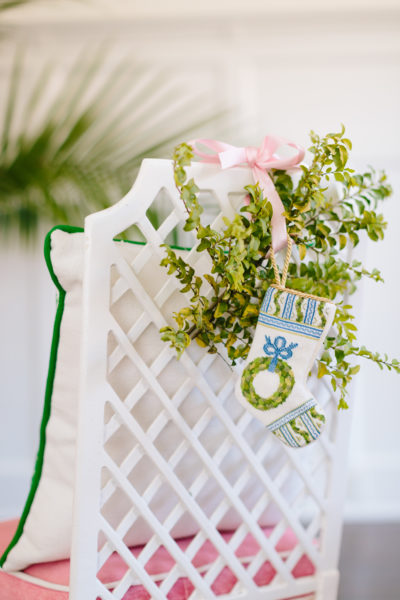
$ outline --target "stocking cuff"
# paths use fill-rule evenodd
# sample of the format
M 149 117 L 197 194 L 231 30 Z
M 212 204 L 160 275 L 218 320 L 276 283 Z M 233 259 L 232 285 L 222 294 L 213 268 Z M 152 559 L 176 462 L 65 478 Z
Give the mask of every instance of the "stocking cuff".
M 289 412 L 284 415 L 266 427 L 272 432 L 289 422 L 291 420 L 298 417 L 309 409 L 316 405 L 316 401 L 313 397 L 311 399 Z
M 265 296 L 260 310 L 259 321 L 269 327 L 275 328 L 318 340 L 322 337 L 325 328 L 328 323 L 330 325 L 335 309 L 334 305 L 330 302 L 308 297 L 298 294 L 294 291 L 280 290 L 271 286 L 268 290 Z
M 288 445 L 292 447 L 301 447 L 310 441 L 315 440 L 319 437 L 325 420 L 324 416 L 320 411 L 311 411 L 317 404 L 316 399 L 312 398 L 311 399 L 281 417 L 266 427 Z

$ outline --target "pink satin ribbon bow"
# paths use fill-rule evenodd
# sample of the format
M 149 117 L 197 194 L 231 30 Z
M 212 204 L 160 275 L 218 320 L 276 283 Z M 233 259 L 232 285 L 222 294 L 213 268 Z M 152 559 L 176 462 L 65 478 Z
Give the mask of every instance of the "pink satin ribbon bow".
M 298 166 L 304 157 L 305 151 L 300 146 L 281 137 L 266 136 L 260 148 L 252 147 L 237 147 L 220 141 L 208 139 L 196 139 L 189 142 L 195 154 L 202 158 L 203 162 L 220 164 L 221 168 L 225 169 L 241 165 L 248 165 L 252 170 L 254 181 L 259 183 L 265 197 L 267 197 L 273 208 L 273 215 L 271 220 L 272 236 L 272 246 L 275 252 L 282 249 L 287 243 L 286 221 L 283 214 L 284 207 L 272 180 L 268 173 L 269 169 L 286 169 Z M 296 153 L 289 157 L 280 157 L 275 153 L 278 148 L 285 145 L 295 149 Z M 197 144 L 200 144 L 215 152 L 211 154 L 198 149 Z

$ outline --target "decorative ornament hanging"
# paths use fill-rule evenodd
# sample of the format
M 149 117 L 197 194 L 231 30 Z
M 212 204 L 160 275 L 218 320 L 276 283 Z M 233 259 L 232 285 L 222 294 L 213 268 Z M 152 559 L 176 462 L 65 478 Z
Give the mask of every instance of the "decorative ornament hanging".
M 320 437 L 325 421 L 325 416 L 322 409 L 307 387 L 306 380 L 315 359 L 332 324 L 336 307 L 330 300 L 290 289 L 285 287 L 292 246 L 292 241 L 289 237 L 284 267 L 280 278 L 274 252 L 271 247 L 270 258 L 275 272 L 275 283 L 270 286 L 263 299 L 253 340 L 242 374 L 236 385 L 236 394 L 242 405 L 261 421 L 280 439 L 286 444 L 295 448 L 304 446 Z

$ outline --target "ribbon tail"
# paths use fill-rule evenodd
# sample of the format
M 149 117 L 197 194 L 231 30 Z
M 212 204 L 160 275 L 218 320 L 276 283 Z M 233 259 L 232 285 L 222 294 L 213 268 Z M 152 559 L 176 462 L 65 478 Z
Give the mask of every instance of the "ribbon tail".
M 287 237 L 286 220 L 283 214 L 285 210 L 280 197 L 274 185 L 272 180 L 266 171 L 255 167 L 254 172 L 255 180 L 258 181 L 263 191 L 264 195 L 272 205 L 273 212 L 271 220 L 272 247 L 275 253 L 282 249 L 287 245 Z
M 200 157 L 202 161 L 208 163 L 221 164 L 221 156 L 227 153 L 234 152 L 240 150 L 240 149 L 221 141 L 209 139 L 203 139 L 199 138 L 197 139 L 193 139 L 187 143 L 192 147 L 194 154 Z M 212 152 L 205 152 L 199 149 L 198 144 L 207 148 Z
M 272 360 L 268 368 L 268 371 L 271 372 L 275 372 L 276 367 L 277 365 L 278 359 L 278 355 L 275 355 Z

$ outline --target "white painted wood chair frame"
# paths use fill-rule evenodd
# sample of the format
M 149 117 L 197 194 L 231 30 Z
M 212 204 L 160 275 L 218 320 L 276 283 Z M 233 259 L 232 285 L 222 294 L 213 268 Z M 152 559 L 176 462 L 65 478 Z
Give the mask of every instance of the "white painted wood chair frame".
M 287 448 L 266 431 L 264 444 L 254 451 L 243 432 L 253 418 L 245 411 L 235 423 L 224 408 L 224 400 L 233 393 L 236 374 L 232 374 L 217 393 L 209 386 L 204 373 L 218 356 L 205 353 L 197 364 L 187 352 L 180 360 L 187 372 L 187 381 L 171 399 L 157 380 L 157 376 L 168 362 L 175 359 L 173 351 L 166 346 L 149 367 L 134 348 L 133 342 L 151 321 L 158 329 L 166 323 L 160 308 L 171 293 L 180 286 L 173 275 L 155 297 L 150 298 L 136 276 L 153 253 L 161 259 L 165 254 L 160 245 L 175 226 L 184 221 L 185 213 L 174 184 L 171 161 L 150 159 L 144 160 L 132 190 L 115 206 L 87 217 L 85 224 L 86 247 L 84 282 L 82 372 L 79 414 L 78 457 L 71 566 L 70 600 L 120 600 L 132 585 L 142 584 L 154 600 L 165 600 L 170 589 L 179 577 L 187 577 L 194 586 L 193 599 L 216 599 L 211 585 L 226 565 L 238 580 L 225 599 L 280 600 L 306 594 L 318 600 L 335 600 L 337 592 L 338 574 L 337 568 L 341 531 L 346 459 L 351 414 L 337 414 L 335 398 L 327 386 L 318 382 L 318 394 L 328 414 L 327 432 L 310 449 L 296 450 Z M 214 193 L 221 211 L 213 224 L 217 227 L 223 214 L 231 217 L 234 213 L 232 192 L 239 193 L 252 179 L 251 172 L 243 167 L 222 171 L 218 167 L 196 163 L 190 170 L 200 188 Z M 122 402 L 108 382 L 107 374 L 125 353 L 143 374 L 139 384 Z M 110 313 L 110 304 L 130 288 L 142 305 L 143 313 L 128 333 L 123 330 Z M 136 400 L 149 387 L 158 397 L 164 409 L 145 432 L 129 412 Z M 125 260 L 112 239 L 135 223 L 148 241 L 130 266 Z M 177 407 L 194 384 L 199 387 L 209 406 L 194 427 L 188 427 Z M 166 479 L 180 501 L 164 522 L 160 523 L 149 506 L 151 499 Z M 136 559 L 123 542 L 123 537 L 140 515 L 155 533 Z M 131 506 L 117 527 L 113 528 L 101 513 L 101 508 L 113 492 L 118 485 L 129 499 Z M 141 496 L 126 476 L 145 453 L 160 471 Z M 204 466 L 189 489 L 185 489 L 173 470 L 189 447 L 196 453 Z M 182 551 L 168 532 L 186 510 L 196 519 L 199 529 L 186 551 Z M 210 475 L 215 478 L 225 497 L 211 516 L 206 516 L 196 501 L 196 495 Z M 133 443 L 121 464 L 117 465 L 104 448 L 106 442 L 122 423 L 132 434 Z M 97 577 L 99 569 L 115 550 L 129 568 L 120 582 L 106 588 Z M 226 425 L 226 435 L 213 457 L 206 452 L 199 438 L 212 416 L 216 416 Z M 144 568 L 148 560 L 162 544 L 177 563 L 158 583 Z M 164 188 L 174 208 L 156 231 L 145 214 L 160 190 Z M 181 433 L 174 453 L 168 458 L 161 455 L 154 442 L 158 434 L 169 420 L 173 420 Z M 247 460 L 247 467 L 232 485 L 218 467 L 234 445 Z M 233 507 L 242 522 L 228 543 L 215 527 L 228 507 Z M 268 538 L 256 521 L 271 500 L 283 515 Z M 264 491 L 250 512 L 242 502 L 240 493 L 255 473 Z M 191 561 L 206 540 L 210 540 L 220 556 L 213 562 L 198 571 Z M 290 504 L 279 487 L 290 472 L 295 472 L 301 480 L 302 488 Z M 283 467 L 273 477 L 264 469 L 263 460 L 273 445 L 279 444 Z M 258 587 L 254 581 L 255 574 L 267 560 L 277 572 L 275 578 L 266 586 Z M 315 566 L 315 575 L 296 579 L 291 572 L 304 553 Z M 244 561 L 235 552 L 249 532 L 261 550 Z M 288 554 L 277 551 L 275 545 L 288 527 L 293 531 L 299 542 Z M 118 342 L 117 348 L 107 357 L 107 341 L 110 330 Z M 114 415 L 105 425 L 104 412 L 106 403 L 113 407 Z M 120 275 L 111 287 L 110 271 L 114 264 Z M 308 519 L 304 521 L 304 508 L 309 500 L 314 505 Z M 111 477 L 102 488 L 102 468 L 107 469 Z M 190 257 L 194 264 L 199 255 L 193 248 Z

